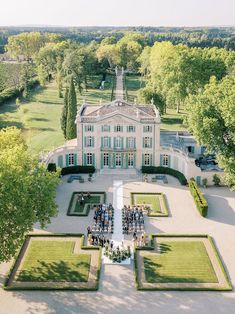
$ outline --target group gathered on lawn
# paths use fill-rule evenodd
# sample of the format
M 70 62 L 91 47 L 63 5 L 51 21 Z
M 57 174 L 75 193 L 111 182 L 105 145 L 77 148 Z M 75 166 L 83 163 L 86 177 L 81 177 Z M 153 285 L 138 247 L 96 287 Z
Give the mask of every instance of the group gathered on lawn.
M 142 206 L 124 206 L 122 213 L 123 225 L 123 233 L 125 234 L 129 234 L 133 232 L 136 233 L 144 232 L 144 207 Z

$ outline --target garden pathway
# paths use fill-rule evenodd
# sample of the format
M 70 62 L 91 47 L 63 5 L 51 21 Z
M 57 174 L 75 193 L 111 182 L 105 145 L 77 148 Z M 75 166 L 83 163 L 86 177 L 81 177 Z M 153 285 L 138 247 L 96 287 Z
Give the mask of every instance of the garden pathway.
M 123 75 L 121 71 L 120 70 L 117 74 L 116 81 L 116 86 L 115 99 L 123 100 L 124 96 L 123 87 Z
M 122 218 L 123 198 L 123 181 L 121 180 L 114 180 L 113 183 L 113 196 L 114 216 L 114 232 L 112 236 L 112 240 L 116 242 L 120 242 L 120 245 L 124 238 L 122 231 Z

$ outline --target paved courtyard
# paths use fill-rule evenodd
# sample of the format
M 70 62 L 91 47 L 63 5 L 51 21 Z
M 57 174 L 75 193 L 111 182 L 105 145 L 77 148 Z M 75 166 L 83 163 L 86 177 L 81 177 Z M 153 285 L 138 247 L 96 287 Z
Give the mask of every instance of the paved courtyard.
M 123 203 L 128 205 L 130 201 L 130 192 L 160 192 L 165 193 L 170 216 L 165 218 L 161 217 L 154 218 L 146 217 L 146 233 L 207 234 L 212 236 L 221 256 L 231 282 L 235 287 L 235 194 L 224 188 L 209 188 L 204 191 L 209 204 L 208 218 L 202 218 L 197 211 L 192 198 L 187 188 L 180 186 L 174 178 L 168 177 L 169 184 L 153 183 L 143 183 L 139 177 L 132 175 L 121 175 L 117 176 L 98 175 L 92 183 L 88 182 L 81 184 L 75 181 L 69 184 L 65 181 L 58 187 L 57 200 L 59 207 L 58 217 L 52 219 L 52 222 L 44 232 L 86 233 L 86 228 L 92 221 L 92 213 L 87 217 L 70 217 L 66 215 L 67 210 L 71 195 L 73 191 L 105 191 L 107 195 L 107 202 L 113 202 L 114 180 L 121 180 L 123 184 L 121 193 L 123 197 Z M 137 291 L 134 285 L 133 263 L 129 265 L 103 265 L 101 270 L 100 287 L 99 292 L 81 292 L 11 291 L 7 292 L 0 288 L 0 314 L 43 313 L 144 313 L 230 313 L 234 313 L 235 305 L 235 291 L 229 292 L 195 292 L 165 291 L 141 292 Z M 2 286 L 5 274 L 9 271 L 10 263 L 0 265 L 0 281 Z M 39 227 L 35 225 L 35 232 L 41 232 Z

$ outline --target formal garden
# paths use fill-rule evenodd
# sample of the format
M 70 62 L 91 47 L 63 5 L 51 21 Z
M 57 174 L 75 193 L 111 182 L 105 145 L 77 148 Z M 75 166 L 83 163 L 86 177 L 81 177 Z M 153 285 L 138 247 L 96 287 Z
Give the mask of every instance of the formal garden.
M 206 235 L 174 235 L 161 234 L 157 235 L 152 235 L 152 240 L 148 247 L 137 247 L 135 250 L 135 272 L 137 289 L 142 290 L 231 290 L 232 288 L 211 237 Z
M 132 205 L 137 206 L 142 206 L 147 215 L 153 217 L 163 216 L 167 216 L 169 215 L 164 194 L 162 193 L 138 193 L 134 192 L 136 193 L 131 193 L 131 201 Z
M 48 290 L 53 289 L 96 290 L 98 289 L 100 266 L 100 247 L 84 246 L 84 237 L 82 234 L 38 235 L 37 234 L 27 236 L 13 267 L 5 283 L 5 288 L 11 290 L 11 289 Z
M 73 192 L 71 198 L 68 209 L 67 214 L 69 216 L 88 216 L 91 209 L 93 209 L 99 205 L 100 204 L 104 204 L 105 202 L 105 192 Z

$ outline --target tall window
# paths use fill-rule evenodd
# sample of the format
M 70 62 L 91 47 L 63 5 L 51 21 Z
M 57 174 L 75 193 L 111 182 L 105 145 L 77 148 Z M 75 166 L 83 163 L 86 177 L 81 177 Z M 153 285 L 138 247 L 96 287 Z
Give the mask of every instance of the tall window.
M 163 157 L 163 166 L 168 166 L 169 164 L 169 155 L 164 154 Z
M 121 125 L 116 125 L 116 132 L 121 132 Z
M 117 137 L 116 140 L 116 148 L 121 148 L 121 137 Z
M 108 153 L 104 153 L 103 159 L 103 163 L 104 167 L 108 167 L 109 165 L 109 154 Z
M 135 144 L 133 143 L 135 143 L 135 139 L 133 137 L 129 137 L 127 141 L 128 148 L 134 148 Z
M 104 146 L 105 148 L 109 147 L 109 137 L 104 136 L 106 137 L 104 137 L 104 141 L 103 144 L 104 142 Z
M 93 165 L 93 160 L 92 153 L 87 153 L 87 163 L 85 164 L 89 165 Z
M 93 140 L 92 136 L 89 136 L 87 139 L 87 145 L 88 147 L 92 147 L 93 145 Z
M 150 148 L 151 146 L 151 138 L 149 137 L 144 137 L 144 148 Z
M 129 153 L 128 156 L 128 165 L 129 167 L 133 167 L 134 165 L 134 154 L 133 153 Z
M 74 164 L 74 154 L 72 153 L 71 152 L 68 156 L 68 164 L 69 166 L 73 166 Z
M 93 126 L 91 125 L 86 125 L 85 130 L 89 132 L 93 132 Z
M 109 132 L 110 130 L 110 126 L 108 125 L 103 125 L 102 127 L 102 131 L 105 132 Z
M 150 154 L 144 154 L 144 164 L 145 166 L 149 166 L 150 164 Z
M 152 132 L 152 126 L 150 125 L 145 125 L 143 128 L 144 132 Z
M 135 132 L 135 126 L 131 125 L 127 126 L 127 132 Z

